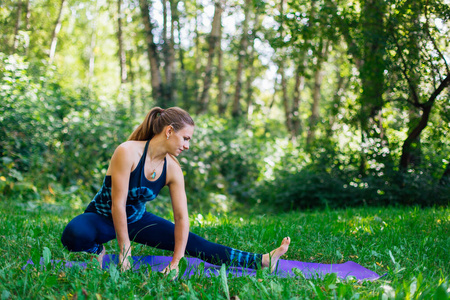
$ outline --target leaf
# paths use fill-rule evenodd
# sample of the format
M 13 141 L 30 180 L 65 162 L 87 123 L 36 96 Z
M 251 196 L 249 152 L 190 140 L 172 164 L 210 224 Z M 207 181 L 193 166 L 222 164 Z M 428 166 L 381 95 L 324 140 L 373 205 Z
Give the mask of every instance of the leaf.
M 187 259 L 184 257 L 183 256 L 179 262 L 179 271 L 178 276 L 181 280 L 181 278 L 184 274 L 187 268 L 188 264 Z
M 393 261 L 394 265 L 396 265 L 396 262 L 391 251 L 392 250 L 389 250 L 389 254 L 392 261 Z
M 293 268 L 292 271 L 295 275 L 304 279 L 306 279 L 306 278 L 302 271 L 301 271 L 297 268 Z
M 392 287 L 388 285 L 382 285 L 381 288 L 383 289 L 383 293 L 381 298 L 384 299 L 391 299 L 395 297 L 395 289 Z
M 11 293 L 7 290 L 3 290 L 1 295 L 1 299 L 9 299 L 11 297 Z
M 197 272 L 196 273 L 201 276 L 203 276 L 205 272 L 205 264 L 206 263 L 202 262 L 198 265 L 197 270 Z
M 325 299 L 325 295 L 324 295 L 322 290 L 315 285 L 312 281 L 309 281 L 309 282 L 319 299 L 321 300 Z
M 43 252 L 44 264 L 47 265 L 50 263 L 51 259 L 51 252 L 49 248 L 48 247 L 44 247 L 43 250 Z
M 336 250 L 336 254 L 338 258 L 339 259 L 343 259 L 343 256 L 339 250 Z
M 220 276 L 220 281 L 221 285 L 225 292 L 227 299 L 229 300 L 230 298 L 229 290 L 227 281 L 226 268 L 225 264 L 222 264 L 219 274 Z
M 410 286 L 410 297 L 413 298 L 417 290 L 417 279 L 414 278 L 411 283 Z
M 434 297 L 434 299 L 439 300 L 447 300 L 449 295 L 448 295 L 444 286 L 444 284 L 440 284 L 442 285 L 439 285 L 435 292 Z
M 333 284 L 329 284 L 331 285 L 328 285 L 328 289 L 334 290 L 332 289 L 337 289 L 337 285 Z
M 45 280 L 45 286 L 49 287 L 53 287 L 58 284 L 58 278 L 56 276 L 52 275 L 50 276 L 48 276 Z
M 120 275 L 120 273 L 117 268 L 116 265 L 112 264 L 110 264 L 109 271 L 110 276 L 112 280 L 116 283 L 118 282 Z

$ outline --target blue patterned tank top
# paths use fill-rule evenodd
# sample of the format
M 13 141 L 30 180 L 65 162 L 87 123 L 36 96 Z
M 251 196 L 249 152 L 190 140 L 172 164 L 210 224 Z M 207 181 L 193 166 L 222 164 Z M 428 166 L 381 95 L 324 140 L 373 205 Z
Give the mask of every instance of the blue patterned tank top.
M 150 201 L 156 198 L 160 191 L 166 185 L 166 166 L 167 162 L 165 158 L 162 173 L 158 179 L 154 181 L 149 181 L 145 176 L 144 168 L 145 164 L 145 160 L 148 148 L 149 141 L 147 141 L 144 150 L 144 152 L 136 168 L 130 174 L 128 195 L 126 205 L 127 223 L 133 223 L 139 220 L 143 215 L 146 210 L 145 207 L 146 202 Z M 111 196 L 111 175 L 106 175 L 100 190 L 89 204 L 85 211 L 86 212 L 94 212 L 112 219 L 111 208 L 112 201 Z

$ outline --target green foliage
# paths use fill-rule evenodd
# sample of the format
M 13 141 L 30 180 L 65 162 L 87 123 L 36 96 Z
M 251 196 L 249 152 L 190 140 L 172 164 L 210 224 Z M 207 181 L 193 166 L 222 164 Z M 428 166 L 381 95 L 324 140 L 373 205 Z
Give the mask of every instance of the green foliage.
M 274 145 L 263 137 L 264 131 L 256 135 L 253 128 L 249 128 L 245 123 L 234 122 L 224 119 L 201 116 L 196 119 L 196 127 L 193 140 L 189 151 L 180 158 L 185 174 L 186 187 L 189 200 L 197 209 L 229 210 L 234 200 L 243 203 L 248 202 L 252 197 L 258 182 L 263 178 L 266 168 L 264 160 Z
M 2 157 L 0 163 L 0 193 L 26 200 L 39 198 L 45 194 L 51 199 L 56 191 L 67 190 L 70 194 L 82 186 L 91 192 L 96 189 L 105 172 L 108 160 L 115 146 L 126 138 L 131 129 L 131 124 L 123 109 L 111 109 L 85 90 L 73 91 L 62 89 L 52 71 L 43 65 L 31 65 L 18 56 L 0 54 L 0 100 L 2 104 L 0 108 L 0 152 Z
M 275 180 L 264 185 L 258 191 L 258 200 L 270 208 L 286 210 L 312 208 L 333 208 L 364 205 L 376 206 L 397 205 L 447 206 L 450 201 L 450 186 L 441 184 L 428 175 L 406 174 L 391 173 L 392 177 L 388 176 L 379 177 L 374 176 L 347 178 L 339 177 L 332 173 L 311 171 L 306 169 L 296 173 L 282 172 Z

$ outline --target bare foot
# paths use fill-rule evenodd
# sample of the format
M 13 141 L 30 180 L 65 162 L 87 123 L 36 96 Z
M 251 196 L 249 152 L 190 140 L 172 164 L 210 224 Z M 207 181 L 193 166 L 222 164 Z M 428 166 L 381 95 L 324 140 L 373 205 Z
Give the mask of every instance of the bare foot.
M 275 271 L 279 258 L 286 253 L 289 247 L 290 241 L 290 237 L 285 237 L 282 241 L 281 246 L 273 250 L 269 253 L 263 255 L 262 260 L 262 268 L 269 267 L 270 265 L 270 271 L 271 273 Z

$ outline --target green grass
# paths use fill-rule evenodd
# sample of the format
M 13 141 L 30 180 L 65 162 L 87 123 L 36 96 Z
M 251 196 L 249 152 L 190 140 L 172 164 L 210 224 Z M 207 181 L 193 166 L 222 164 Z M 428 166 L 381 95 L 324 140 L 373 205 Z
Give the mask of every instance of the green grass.
M 354 280 L 341 280 L 332 275 L 319 279 L 307 280 L 300 274 L 294 278 L 278 278 L 265 272 L 259 272 L 256 277 L 233 278 L 221 276 L 210 278 L 196 276 L 172 281 L 158 273 L 144 271 L 119 273 L 116 269 L 100 270 L 91 262 L 86 269 L 63 269 L 31 267 L 21 270 L 28 258 L 40 258 L 48 247 L 52 259 L 90 261 L 87 254 L 69 253 L 62 248 L 59 238 L 66 223 L 82 211 L 66 206 L 16 203 L 12 200 L 2 200 L 0 204 L 0 258 L 0 299 L 72 299 L 151 299 L 155 298 L 166 299 L 227 299 L 227 297 L 243 299 L 409 299 L 450 299 L 450 208 L 365 208 L 328 211 L 296 212 L 277 215 L 239 215 L 219 216 L 191 214 L 191 230 L 207 239 L 244 250 L 263 253 L 277 246 L 284 236 L 291 236 L 292 243 L 285 259 L 327 263 L 337 263 L 352 260 L 378 273 L 388 275 L 375 282 L 358 282 Z M 134 244 L 133 255 L 170 255 L 170 253 Z M 107 251 L 113 254 L 116 250 L 116 242 L 107 243 Z

